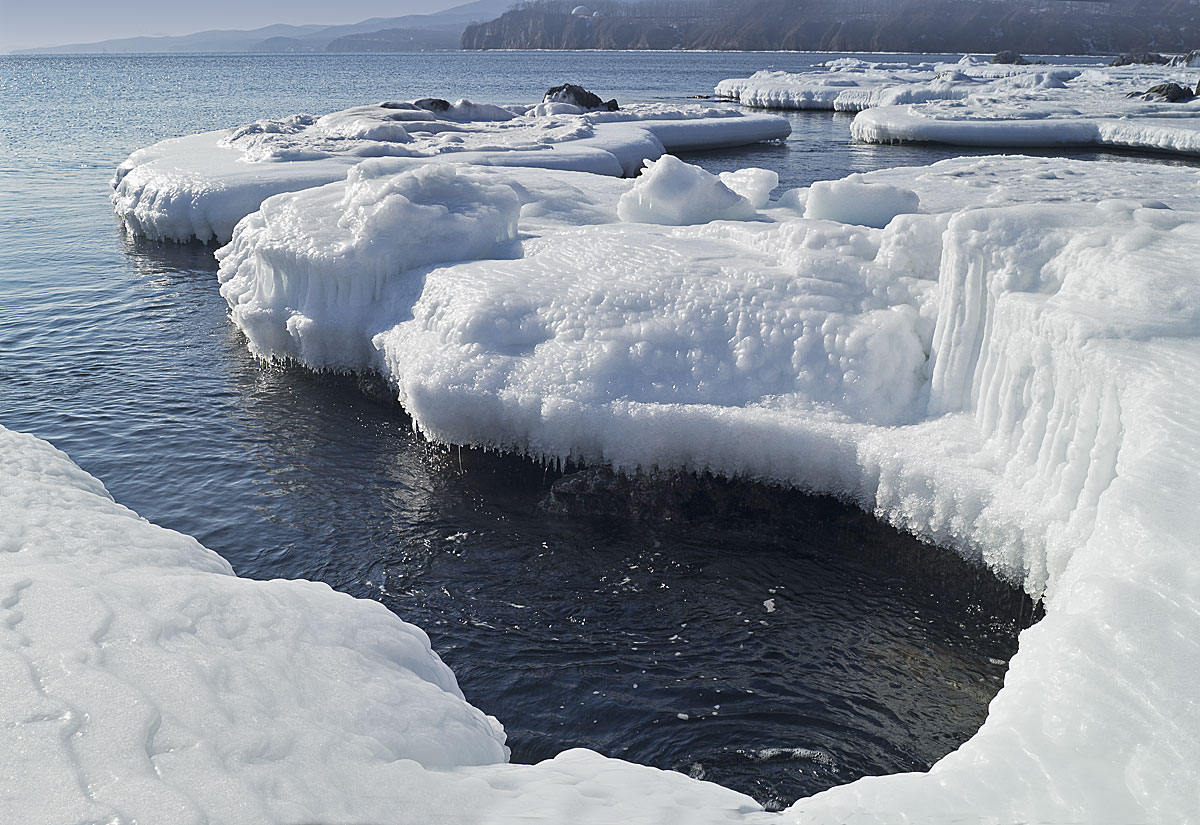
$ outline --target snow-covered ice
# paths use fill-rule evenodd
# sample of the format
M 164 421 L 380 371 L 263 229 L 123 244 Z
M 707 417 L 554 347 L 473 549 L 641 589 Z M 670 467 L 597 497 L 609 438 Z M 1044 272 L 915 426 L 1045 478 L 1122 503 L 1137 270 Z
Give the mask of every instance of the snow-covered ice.
M 717 94 L 755 107 L 785 109 L 829 109 L 858 112 L 850 128 L 855 140 L 876 143 L 912 141 L 995 147 L 1101 146 L 1200 155 L 1200 98 L 1172 103 L 1153 96 L 1129 96 L 1170 80 L 1194 90 L 1200 80 L 1200 70 L 1188 65 L 1107 67 L 1094 65 L 991 65 L 968 55 L 955 64 L 918 63 L 914 64 L 874 63 L 850 59 L 833 60 L 806 72 L 759 71 L 750 77 L 722 80 L 716 87 Z
M 469 705 L 421 630 L 400 620 L 375 601 L 357 600 L 310 581 L 253 581 L 235 577 L 225 561 L 189 537 L 153 525 L 112 501 L 101 484 L 44 441 L 0 428 L 0 724 L 0 821 L 25 825 L 104 823 L 164 825 L 298 823 L 487 823 L 728 822 L 762 810 L 749 797 L 680 775 L 573 750 L 534 766 L 509 765 L 499 722 Z
M 234 225 L 271 195 L 302 190 L 343 179 L 350 168 L 367 158 L 390 157 L 585 171 L 613 176 L 634 175 L 646 160 L 671 152 L 727 147 L 786 138 L 791 128 L 785 119 L 697 105 L 631 104 L 619 111 L 587 111 L 565 103 L 504 107 L 478 103 L 421 100 L 356 107 L 318 117 L 302 114 L 279 120 L 262 120 L 238 128 L 169 139 L 133 153 L 116 171 L 112 200 L 116 211 L 133 233 L 160 240 L 230 240 Z
M 900 815 L 924 821 L 1186 821 L 1200 806 L 1200 728 L 1195 711 L 1200 660 L 1200 575 L 1193 567 L 1200 456 L 1191 410 L 1200 388 L 1200 179 L 1195 171 L 1140 164 L 990 156 L 873 173 L 789 193 L 735 220 L 721 219 L 732 192 L 684 163 L 659 161 L 643 181 L 607 180 L 576 172 L 471 167 L 457 170 L 497 204 L 508 186 L 521 203 L 515 242 L 499 251 L 446 250 L 444 263 L 387 268 L 409 241 L 396 232 L 347 258 L 319 253 L 355 244 L 335 205 L 368 202 L 409 186 L 383 160 L 342 182 L 269 200 L 220 253 L 222 290 L 256 352 L 324 367 L 377 369 L 390 379 L 417 426 L 435 440 L 608 463 L 623 469 L 684 467 L 779 482 L 854 499 L 886 521 L 973 556 L 1045 600 L 1047 618 L 1023 634 L 1005 684 L 979 733 L 927 773 L 863 780 L 799 802 L 783 819 L 796 822 L 893 821 Z M 639 213 L 620 208 L 639 193 L 662 192 L 673 210 L 686 192 L 693 226 L 662 226 L 655 207 Z M 366 277 L 372 299 L 342 285 Z M 367 172 L 400 180 L 371 184 Z

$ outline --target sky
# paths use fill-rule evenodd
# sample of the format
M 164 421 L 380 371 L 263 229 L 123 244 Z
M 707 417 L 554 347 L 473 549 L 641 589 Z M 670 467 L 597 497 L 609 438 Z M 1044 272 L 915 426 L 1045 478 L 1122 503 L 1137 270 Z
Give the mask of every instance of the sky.
M 199 2 L 175 2 L 154 0 L 0 0 L 0 51 L 96 41 L 134 36 L 181 35 L 211 29 L 251 29 L 276 23 L 303 24 L 332 24 L 353 23 L 373 17 L 392 17 L 413 13 L 429 13 L 461 4 L 467 0 L 316 0 L 203 0 Z

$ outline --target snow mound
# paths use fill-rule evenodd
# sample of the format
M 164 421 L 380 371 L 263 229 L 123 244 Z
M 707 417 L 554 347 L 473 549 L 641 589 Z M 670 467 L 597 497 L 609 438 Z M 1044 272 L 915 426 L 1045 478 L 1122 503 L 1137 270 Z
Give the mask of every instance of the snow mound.
M 116 212 L 133 233 L 160 240 L 230 240 L 235 224 L 272 195 L 311 188 L 343 179 L 350 168 L 368 158 L 392 157 L 418 160 L 572 170 L 615 176 L 636 174 L 643 162 L 668 152 L 720 148 L 786 138 L 791 128 L 785 119 L 709 107 L 635 103 L 619 111 L 586 111 L 563 102 L 508 108 L 466 101 L 424 100 L 355 107 L 319 117 L 297 115 L 280 120 L 263 120 L 235 129 L 171 139 L 134 152 L 115 172 L 112 199 Z
M 622 221 L 672 225 L 686 225 L 707 223 L 714 220 L 745 220 L 754 216 L 756 207 L 746 198 L 731 189 L 719 178 L 696 166 L 688 164 L 667 154 L 656 161 L 648 160 L 643 173 L 618 201 L 617 212 Z M 741 177 L 753 189 L 758 179 L 752 173 Z
M 359 337 L 360 314 L 392 309 L 396 294 L 415 291 L 420 285 L 400 278 L 407 271 L 433 262 L 475 259 L 507 254 L 516 237 L 520 201 L 511 187 L 490 183 L 484 176 L 452 164 L 428 164 L 398 174 L 371 160 L 350 169 L 344 185 L 273 197 L 237 226 L 239 243 L 220 251 L 222 292 L 230 304 L 234 321 L 244 330 L 255 353 L 285 355 L 334 368 L 356 368 L 366 364 L 365 354 L 345 346 Z M 246 272 L 270 273 L 267 279 L 248 277 Z
M 779 186 L 779 175 L 772 170 L 752 167 L 734 171 L 720 173 L 718 177 L 728 188 L 747 199 L 755 209 L 761 209 L 767 206 L 771 192 Z
M 884 229 L 897 215 L 917 212 L 920 204 L 919 196 L 911 190 L 885 184 L 863 182 L 860 176 L 855 175 L 843 180 L 815 182 L 810 188 L 806 202 L 805 217 Z

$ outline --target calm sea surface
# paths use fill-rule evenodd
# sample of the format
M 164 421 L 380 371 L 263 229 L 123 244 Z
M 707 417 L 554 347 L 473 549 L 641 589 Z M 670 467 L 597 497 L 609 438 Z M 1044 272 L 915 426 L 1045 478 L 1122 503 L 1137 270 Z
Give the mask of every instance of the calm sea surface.
M 211 247 L 160 245 L 127 237 L 107 200 L 112 171 L 131 151 L 163 138 L 300 112 L 320 113 L 366 102 L 434 96 L 504 103 L 536 101 L 549 86 L 571 81 L 620 100 L 677 100 L 710 92 L 716 81 L 770 66 L 797 70 L 826 56 L 775 54 L 580 53 L 537 52 L 338 56 L 0 57 L 0 424 L 50 440 L 105 483 L 115 498 L 153 521 L 194 535 L 248 577 L 313 577 L 358 596 L 375 598 L 426 629 L 473 703 L 504 721 L 516 761 L 534 761 L 574 745 L 727 783 L 773 806 L 862 775 L 924 768 L 968 738 L 982 721 L 1031 606 L 988 576 L 831 501 L 772 492 L 768 511 L 719 522 L 624 523 L 550 516 L 538 507 L 556 474 L 522 459 L 432 447 L 413 434 L 403 411 L 357 380 L 257 362 L 249 356 L 216 288 Z M 933 148 L 851 146 L 845 116 L 806 112 L 792 117 L 794 136 L 786 143 L 689 157 L 715 171 L 755 165 L 778 169 L 787 188 L 884 166 L 928 163 L 959 152 Z

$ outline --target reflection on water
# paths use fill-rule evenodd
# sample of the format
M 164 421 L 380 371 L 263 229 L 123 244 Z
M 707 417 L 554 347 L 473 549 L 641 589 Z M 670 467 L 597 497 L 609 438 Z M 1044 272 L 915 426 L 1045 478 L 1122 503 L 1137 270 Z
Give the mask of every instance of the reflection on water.
M 624 523 L 550 516 L 539 506 L 556 472 L 517 458 L 433 447 L 414 434 L 405 415 L 372 380 L 259 363 L 249 356 L 217 292 L 211 247 L 132 240 L 117 227 L 107 201 L 107 177 L 126 152 L 157 137 L 301 110 L 320 111 L 363 100 L 442 93 L 437 78 L 472 77 L 480 99 L 511 100 L 590 70 L 609 92 L 635 94 L 625 56 L 473 56 L 429 62 L 427 76 L 397 75 L 400 58 L 366 56 L 328 60 L 291 58 L 63 59 L 56 63 L 7 61 L 0 92 L 22 101 L 0 127 L 13 163 L 0 178 L 0 424 L 49 439 L 105 482 L 114 497 L 153 521 L 191 534 L 229 559 L 242 576 L 309 577 L 381 602 L 426 629 L 473 702 L 506 722 L 516 760 L 536 760 L 577 745 L 727 783 L 774 805 L 864 774 L 923 768 L 971 735 L 998 688 L 1019 627 L 1032 621 L 1030 604 L 990 576 L 885 528 L 851 507 L 782 491 L 761 491 L 769 506 L 723 521 Z M 793 116 L 797 136 L 787 144 L 698 156 L 712 170 L 758 165 L 780 169 L 785 187 L 894 162 L 927 162 L 950 153 L 911 147 L 897 152 L 848 145 L 844 119 L 812 113 Z M 758 56 L 630 56 L 653 86 L 644 97 L 685 97 L 699 84 L 754 69 Z M 533 66 L 516 87 L 504 72 L 469 67 Z M 182 83 L 189 95 L 165 93 Z

